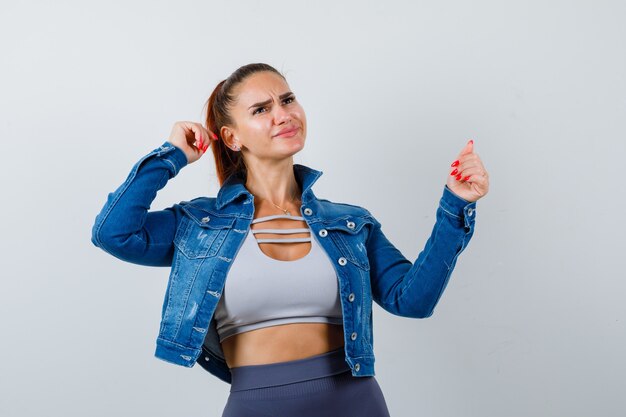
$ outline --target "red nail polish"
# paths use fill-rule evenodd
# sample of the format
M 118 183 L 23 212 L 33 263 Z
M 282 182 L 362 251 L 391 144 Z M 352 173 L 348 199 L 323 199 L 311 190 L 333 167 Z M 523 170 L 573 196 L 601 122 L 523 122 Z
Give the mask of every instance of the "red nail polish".
M 467 181 L 470 177 L 471 176 L 466 176 L 463 180 L 463 181 Z
M 455 178 L 457 179 L 455 180 L 460 180 L 461 178 L 461 174 L 458 174 Z
M 450 174 L 450 175 L 454 175 L 458 173 L 458 169 L 455 168 Z
M 471 140 L 468 142 L 473 144 L 474 142 L 475 141 Z
M 459 160 L 454 161 L 451 165 L 451 167 L 454 167 L 459 165 Z

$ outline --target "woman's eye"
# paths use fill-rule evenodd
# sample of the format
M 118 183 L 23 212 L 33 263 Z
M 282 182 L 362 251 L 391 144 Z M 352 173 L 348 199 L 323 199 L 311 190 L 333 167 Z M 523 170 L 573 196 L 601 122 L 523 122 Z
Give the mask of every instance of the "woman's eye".
M 291 96 L 284 99 L 283 102 L 287 102 L 287 104 L 289 104 L 295 100 L 295 96 Z M 260 110 L 266 109 L 266 107 L 260 107 L 253 111 L 253 115 L 258 114 L 256 113 Z

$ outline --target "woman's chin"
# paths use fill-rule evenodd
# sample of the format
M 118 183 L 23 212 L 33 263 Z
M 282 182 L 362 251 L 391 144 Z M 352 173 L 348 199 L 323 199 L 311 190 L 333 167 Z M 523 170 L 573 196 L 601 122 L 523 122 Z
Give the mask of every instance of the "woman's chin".
M 300 140 L 296 141 L 294 141 L 287 144 L 283 144 L 281 147 L 284 153 L 289 154 L 287 155 L 292 155 L 298 152 L 304 148 L 304 141 Z

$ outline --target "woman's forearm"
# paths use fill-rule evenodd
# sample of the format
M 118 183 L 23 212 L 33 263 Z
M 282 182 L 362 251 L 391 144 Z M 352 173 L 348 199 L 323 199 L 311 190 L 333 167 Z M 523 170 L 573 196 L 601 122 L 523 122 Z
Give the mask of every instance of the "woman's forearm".
M 395 315 L 416 318 L 425 318 L 431 316 L 447 284 L 458 257 L 466 247 L 473 236 L 476 212 L 476 202 L 469 202 L 459 197 L 445 186 L 436 214 L 436 222 L 424 248 L 413 263 L 406 258 L 386 237 L 382 231 L 380 223 L 376 222 L 367 244 L 368 257 L 370 262 L 370 275 L 372 290 L 372 297 L 381 307 Z
M 167 141 L 143 157 L 134 165 L 125 181 L 113 192 L 108 194 L 107 200 L 94 222 L 91 240 L 93 244 L 110 254 L 125 261 L 150 266 L 170 266 L 173 253 L 173 240 L 180 214 L 180 210 L 177 204 L 160 211 L 148 212 L 157 192 L 187 164 L 187 158 L 181 150 Z

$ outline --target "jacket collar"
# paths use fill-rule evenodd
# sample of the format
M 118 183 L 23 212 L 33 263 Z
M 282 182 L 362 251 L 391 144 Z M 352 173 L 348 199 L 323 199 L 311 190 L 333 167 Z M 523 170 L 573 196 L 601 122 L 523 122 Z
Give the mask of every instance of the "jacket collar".
M 226 205 L 238 198 L 241 194 L 252 196 L 245 186 L 245 182 L 240 173 L 233 173 L 227 178 L 217 194 L 217 209 L 221 209 Z M 293 164 L 293 169 L 295 177 L 302 190 L 302 199 L 303 203 L 307 202 L 314 195 L 311 187 L 323 173 L 323 171 L 314 169 L 301 164 Z

